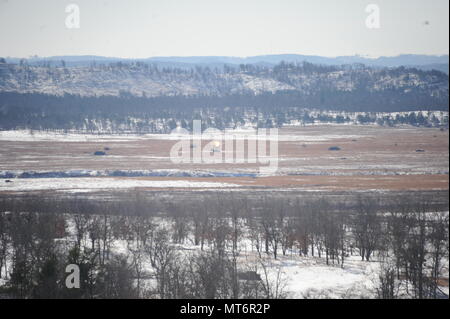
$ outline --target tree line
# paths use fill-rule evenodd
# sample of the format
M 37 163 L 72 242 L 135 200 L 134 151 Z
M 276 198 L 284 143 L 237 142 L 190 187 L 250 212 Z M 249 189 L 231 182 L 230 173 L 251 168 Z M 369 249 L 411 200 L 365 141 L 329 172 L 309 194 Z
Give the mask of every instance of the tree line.
M 439 288 L 448 276 L 448 213 L 435 206 L 427 199 L 402 195 L 387 205 L 381 205 L 381 198 L 358 196 L 354 198 L 351 205 L 337 204 L 325 198 L 306 200 L 265 197 L 255 202 L 245 197 L 217 193 L 204 200 L 180 204 L 167 202 L 156 204 L 140 195 L 126 202 L 101 202 L 77 199 L 55 201 L 35 198 L 31 201 L 4 199 L 0 202 L 0 274 L 5 283 L 0 289 L 0 295 L 19 298 L 283 298 L 288 296 L 285 286 L 285 277 L 269 268 L 270 261 L 286 256 L 314 257 L 324 261 L 326 265 L 345 268 L 348 258 L 358 255 L 362 262 L 378 261 L 380 268 L 373 296 L 380 298 L 439 298 L 442 293 Z M 81 289 L 66 289 L 64 267 L 69 264 L 79 265 L 81 274 Z
M 406 124 L 421 126 L 448 126 L 448 115 L 441 119 L 428 112 L 417 114 L 410 109 L 427 110 L 448 110 L 448 107 L 442 108 L 428 104 L 419 97 L 411 97 L 417 107 L 391 108 L 389 103 L 385 103 L 376 99 L 367 101 L 354 108 L 339 107 L 338 99 L 331 98 L 335 107 L 326 108 L 320 107 L 313 112 L 304 107 L 318 104 L 300 102 L 303 98 L 312 99 L 322 97 L 302 96 L 295 92 L 271 93 L 256 95 L 232 95 L 224 97 L 199 96 L 187 97 L 183 96 L 150 98 L 130 96 L 118 96 L 84 97 L 73 95 L 56 96 L 36 93 L 23 94 L 3 91 L 0 95 L 0 129 L 6 130 L 19 129 L 44 130 L 74 130 L 88 132 L 102 132 L 167 133 L 178 125 L 189 129 L 194 119 L 201 119 L 207 127 L 214 127 L 220 129 L 251 123 L 256 127 L 279 127 L 294 120 L 306 124 L 317 122 L 376 124 L 391 126 Z M 359 115 L 356 120 L 344 114 L 333 116 L 328 113 L 329 109 L 344 112 L 367 112 Z M 384 115 L 380 119 L 375 112 L 386 111 L 408 111 L 405 115 L 399 114 L 392 116 Z M 380 94 L 380 98 L 384 99 L 387 97 Z M 420 107 L 427 104 L 426 108 Z

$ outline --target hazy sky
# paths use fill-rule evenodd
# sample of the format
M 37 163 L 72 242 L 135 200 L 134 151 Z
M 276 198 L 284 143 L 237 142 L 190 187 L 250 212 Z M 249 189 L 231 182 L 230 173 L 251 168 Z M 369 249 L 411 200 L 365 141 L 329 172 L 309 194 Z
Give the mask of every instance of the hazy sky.
M 38 0 L 0 0 L 0 56 L 28 57 L 32 55 L 46 56 L 63 55 L 97 55 L 123 57 L 180 56 L 209 55 L 238 56 L 289 53 L 331 56 L 360 54 L 374 56 L 408 53 L 425 54 L 449 54 L 449 0 L 223 0 Z M 372 3 L 379 5 L 381 27 L 377 29 L 367 29 L 365 22 L 368 15 L 365 11 L 366 6 Z M 80 9 L 80 29 L 67 29 L 65 22 L 68 15 L 65 11 L 66 5 L 76 3 Z

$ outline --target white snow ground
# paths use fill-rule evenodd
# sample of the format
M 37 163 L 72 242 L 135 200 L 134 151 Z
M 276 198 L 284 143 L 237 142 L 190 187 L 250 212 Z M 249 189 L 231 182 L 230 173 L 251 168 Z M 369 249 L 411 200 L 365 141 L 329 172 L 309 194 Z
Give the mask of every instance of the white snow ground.
M 115 142 L 137 140 L 147 140 L 151 139 L 164 140 L 184 140 L 193 138 L 193 134 L 144 134 L 140 135 L 134 134 L 95 134 L 52 132 L 47 132 L 41 131 L 31 132 L 28 130 L 12 130 L 10 131 L 0 131 L 0 141 L 36 142 L 43 141 L 78 142 Z M 276 141 L 283 142 L 285 141 L 324 142 L 336 139 L 354 139 L 359 138 L 363 135 L 351 135 L 323 134 L 319 136 L 315 135 L 299 134 L 286 134 L 270 135 L 267 130 L 267 135 L 263 136 L 266 141 Z M 209 133 L 207 132 L 203 134 L 202 139 L 207 140 L 211 139 L 224 140 L 232 139 L 241 140 L 252 140 L 263 139 L 257 135 L 255 130 L 246 130 L 238 129 L 228 131 L 224 134 L 221 132 Z
M 25 191 L 48 190 L 61 190 L 71 192 L 86 192 L 104 189 L 120 189 L 144 187 L 155 188 L 211 188 L 236 187 L 240 185 L 227 183 L 205 182 L 199 182 L 183 180 L 173 180 L 163 181 L 147 180 L 131 179 L 109 178 L 41 178 L 19 179 L 12 179 L 10 183 L 3 179 L 0 180 L 0 191 Z
M 285 277 L 286 285 L 285 289 L 289 298 L 305 298 L 309 297 L 320 298 L 341 298 L 346 297 L 350 298 L 373 297 L 374 289 L 374 285 L 377 279 L 377 271 L 379 267 L 379 263 L 375 262 L 364 262 L 360 261 L 360 257 L 352 256 L 346 260 L 343 269 L 338 265 L 326 265 L 324 258 L 312 257 L 300 257 L 296 258 L 288 257 L 282 257 L 274 263 L 273 259 L 272 276 L 275 270 L 281 267 L 283 276 Z

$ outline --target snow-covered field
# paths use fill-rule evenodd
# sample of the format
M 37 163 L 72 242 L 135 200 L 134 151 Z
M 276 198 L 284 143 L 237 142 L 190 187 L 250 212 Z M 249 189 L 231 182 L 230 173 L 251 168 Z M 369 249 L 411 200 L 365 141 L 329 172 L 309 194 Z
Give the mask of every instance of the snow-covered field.
M 348 179 L 355 177 L 356 182 L 359 178 L 367 177 L 361 187 L 367 189 L 448 189 L 448 130 L 416 127 L 393 128 L 370 126 L 358 126 L 337 125 L 331 126 L 289 127 L 279 129 L 277 170 L 268 177 L 285 177 L 284 181 L 272 179 L 261 180 L 260 168 L 266 166 L 260 160 L 274 159 L 267 149 L 266 156 L 258 156 L 257 162 L 227 163 L 223 159 L 229 150 L 220 141 L 223 136 L 216 131 L 208 131 L 204 134 L 202 148 L 211 140 L 221 145 L 216 153 L 223 158 L 216 163 L 173 163 L 170 158 L 170 150 L 178 140 L 193 136 L 181 134 L 149 134 L 145 135 L 109 134 L 85 134 L 78 132 L 58 132 L 0 131 L 0 179 L 12 179 L 13 183 L 1 182 L 0 191 L 22 191 L 46 189 L 123 189 L 136 187 L 183 188 L 236 188 L 234 184 L 278 188 L 281 192 L 287 187 L 307 187 L 311 189 L 318 189 L 331 185 L 352 186 Z M 237 139 L 256 139 L 255 132 L 247 127 L 240 127 L 227 136 L 235 135 Z M 21 178 L 53 178 L 53 180 L 36 180 L 22 181 Z M 148 180 L 154 177 L 168 178 L 164 183 Z M 306 185 L 296 180 L 297 176 L 310 179 Z M 95 151 L 104 151 L 105 156 L 95 156 Z M 335 181 L 339 177 L 348 177 L 344 182 Z M 226 178 L 245 178 L 240 182 Z M 185 180 L 191 178 L 205 178 L 189 182 Z M 96 182 L 98 177 L 110 178 Z M 338 147 L 338 151 L 331 151 L 332 147 Z M 270 135 L 269 140 L 278 138 Z M 83 177 L 83 180 L 69 179 Z M 58 182 L 55 178 L 65 178 Z M 447 182 L 442 182 L 447 176 Z
M 85 192 L 106 189 L 114 190 L 114 189 L 147 188 L 212 188 L 235 187 L 240 185 L 225 183 L 205 182 L 201 182 L 182 180 L 171 180 L 165 181 L 147 180 L 108 178 L 31 178 L 29 179 L 14 179 L 14 181 L 8 182 L 5 180 L 0 180 L 0 191 L 25 191 L 48 190 L 60 190 L 70 192 Z
M 286 279 L 286 290 L 290 298 L 300 298 L 311 297 L 318 298 L 369 297 L 373 297 L 374 293 L 374 288 L 377 278 L 377 272 L 379 268 L 379 263 L 375 262 L 362 262 L 359 257 L 354 256 L 346 260 L 346 265 L 342 268 L 338 265 L 326 265 L 324 260 L 317 257 L 280 257 L 280 259 L 272 262 L 272 266 L 273 270 L 279 268 Z
M 198 138 L 198 136 L 190 134 L 183 134 L 175 132 L 167 134 L 92 134 L 77 132 L 64 132 L 42 131 L 15 130 L 9 131 L 0 131 L 0 141 L 37 142 L 43 141 L 74 142 L 122 142 L 140 140 L 171 140 L 176 141 L 191 138 Z M 268 141 L 291 142 L 299 141 L 304 142 L 320 142 L 329 141 L 337 139 L 355 139 L 364 136 L 356 134 L 352 135 L 330 134 L 322 134 L 318 135 L 306 134 L 287 134 L 283 132 L 276 135 L 274 134 L 270 135 L 268 129 L 263 138 L 258 134 L 256 130 L 245 128 L 229 130 L 223 132 L 217 131 L 204 132 L 202 136 L 203 140 L 227 140 L 231 139 L 240 140 L 252 140 L 263 139 Z

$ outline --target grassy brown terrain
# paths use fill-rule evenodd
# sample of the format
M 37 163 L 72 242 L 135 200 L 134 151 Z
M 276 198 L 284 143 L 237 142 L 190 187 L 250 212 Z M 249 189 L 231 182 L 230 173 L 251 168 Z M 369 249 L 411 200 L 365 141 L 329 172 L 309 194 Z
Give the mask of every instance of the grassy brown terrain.
M 449 133 L 435 128 L 389 128 L 370 126 L 309 126 L 280 129 L 279 156 L 278 171 L 276 175 L 253 178 L 249 177 L 210 177 L 204 178 L 182 177 L 141 177 L 138 179 L 204 181 L 236 184 L 243 188 L 272 188 L 276 189 L 295 188 L 307 190 L 435 190 L 445 190 L 449 188 L 448 170 L 449 164 Z M 25 141 L 0 139 L 0 170 L 8 171 L 62 171 L 74 169 L 99 170 L 141 170 L 170 169 L 227 172 L 237 172 L 256 173 L 261 164 L 175 164 L 170 161 L 169 155 L 170 149 L 176 141 L 153 136 L 122 139 L 114 137 L 97 138 L 88 138 L 84 141 L 66 141 L 62 138 L 55 140 L 29 139 Z M 94 156 L 93 152 L 107 148 L 107 156 Z M 329 151 L 331 146 L 338 146 L 340 151 Z M 209 142 L 204 140 L 203 145 Z

